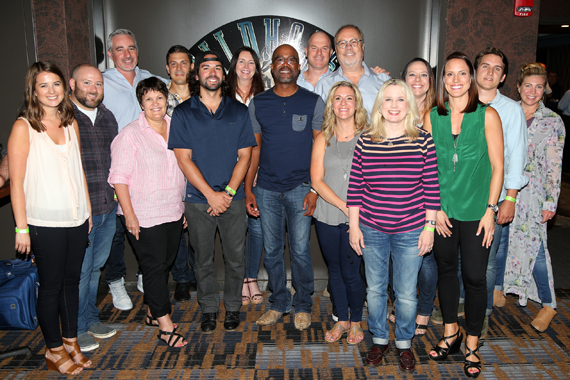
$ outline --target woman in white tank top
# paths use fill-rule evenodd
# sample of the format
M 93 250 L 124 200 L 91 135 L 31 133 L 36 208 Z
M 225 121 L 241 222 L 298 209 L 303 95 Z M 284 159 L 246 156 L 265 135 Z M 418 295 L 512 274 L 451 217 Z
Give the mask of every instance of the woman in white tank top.
M 92 364 L 81 352 L 77 343 L 78 288 L 80 273 L 91 227 L 91 208 L 81 161 L 78 127 L 70 100 L 67 96 L 67 85 L 61 70 L 51 62 L 36 62 L 29 68 L 26 76 L 24 108 L 14 125 L 8 142 L 9 168 L 11 183 L 11 201 L 16 223 L 15 247 L 18 252 L 28 254 L 33 251 L 40 278 L 40 285 L 38 297 L 38 318 L 47 347 L 45 355 L 48 368 L 66 374 L 76 374 Z

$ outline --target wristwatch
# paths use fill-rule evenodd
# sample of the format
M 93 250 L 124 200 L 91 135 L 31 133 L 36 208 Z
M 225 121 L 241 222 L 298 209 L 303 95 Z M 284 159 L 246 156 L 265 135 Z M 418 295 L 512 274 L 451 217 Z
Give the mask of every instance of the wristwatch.
M 488 206 L 487 207 L 491 209 L 493 212 L 497 213 L 499 209 L 498 205 L 494 204 L 488 204 Z

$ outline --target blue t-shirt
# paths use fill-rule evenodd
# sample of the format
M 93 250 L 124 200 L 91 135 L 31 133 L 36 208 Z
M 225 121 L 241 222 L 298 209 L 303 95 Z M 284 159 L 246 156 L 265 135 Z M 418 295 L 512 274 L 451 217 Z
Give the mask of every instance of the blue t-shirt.
M 321 131 L 325 105 L 323 101 L 318 95 L 303 88 L 299 87 L 295 94 L 288 97 L 280 97 L 271 89 L 259 94 L 253 98 L 249 106 L 249 111 L 255 134 L 261 133 L 262 140 L 257 181 L 257 186 L 270 191 L 283 192 L 294 189 L 304 182 L 310 182 L 310 166 L 313 138 L 313 130 Z
M 214 191 L 223 191 L 229 182 L 238 159 L 238 150 L 244 148 L 257 145 L 247 107 L 235 100 L 224 96 L 215 114 L 211 113 L 201 101 L 199 96 L 193 96 L 187 101 L 182 103 L 175 108 L 173 113 L 168 144 L 168 149 L 192 149 L 192 161 L 199 169 L 205 180 Z M 188 182 L 184 201 L 195 203 L 208 203 L 203 194 Z M 240 185 L 233 199 L 237 200 L 245 198 L 243 185 Z

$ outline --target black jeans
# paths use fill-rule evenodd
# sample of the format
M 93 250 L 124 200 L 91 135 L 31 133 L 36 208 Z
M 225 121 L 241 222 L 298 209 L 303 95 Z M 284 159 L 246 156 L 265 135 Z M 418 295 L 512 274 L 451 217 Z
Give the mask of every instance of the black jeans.
M 38 320 L 48 349 L 63 345 L 62 338 L 75 338 L 77 334 L 79 291 L 79 281 L 84 257 L 88 242 L 88 221 L 77 227 L 42 227 L 30 225 L 30 232 L 31 244 L 39 274 L 40 282 L 37 305 Z
M 487 301 L 486 288 L 486 271 L 489 254 L 489 249 L 482 246 L 484 231 L 477 237 L 476 234 L 480 221 L 463 222 L 450 218 L 452 236 L 445 238 L 435 233 L 433 249 L 438 268 L 438 282 L 439 300 L 444 323 L 450 324 L 458 321 L 457 312 L 459 300 L 459 282 L 457 274 L 458 266 L 458 248 L 461 247 L 461 268 L 465 293 L 465 309 L 466 329 L 467 335 L 479 336 L 485 315 Z
M 154 318 L 159 318 L 170 313 L 171 307 L 168 286 L 169 269 L 175 260 L 180 242 L 180 236 L 182 232 L 183 216 L 179 220 L 162 224 L 147 228 L 140 227 L 139 241 L 131 233 L 127 233 L 129 240 L 135 251 L 139 266 L 143 275 L 143 285 L 145 292 L 145 298 L 148 303 L 151 314 Z M 123 225 L 125 222 L 124 216 L 120 215 Z

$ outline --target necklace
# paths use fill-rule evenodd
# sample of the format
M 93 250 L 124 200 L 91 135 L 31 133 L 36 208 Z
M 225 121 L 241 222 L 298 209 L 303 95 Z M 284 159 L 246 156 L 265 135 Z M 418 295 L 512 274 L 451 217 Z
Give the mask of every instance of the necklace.
M 452 160 L 454 168 L 454 172 L 455 172 L 455 168 L 457 161 L 458 163 L 457 147 L 458 141 L 460 137 L 460 134 L 458 134 L 456 138 L 455 138 L 453 142 L 454 146 L 454 154 L 452 158 Z
M 348 164 L 349 166 L 348 159 L 350 153 L 347 155 L 346 160 L 346 165 L 340 151 L 338 144 L 338 138 L 335 137 L 335 143 L 337 150 L 338 156 L 340 160 L 341 164 L 341 168 L 343 171 L 343 177 L 345 181 L 348 179 Z

